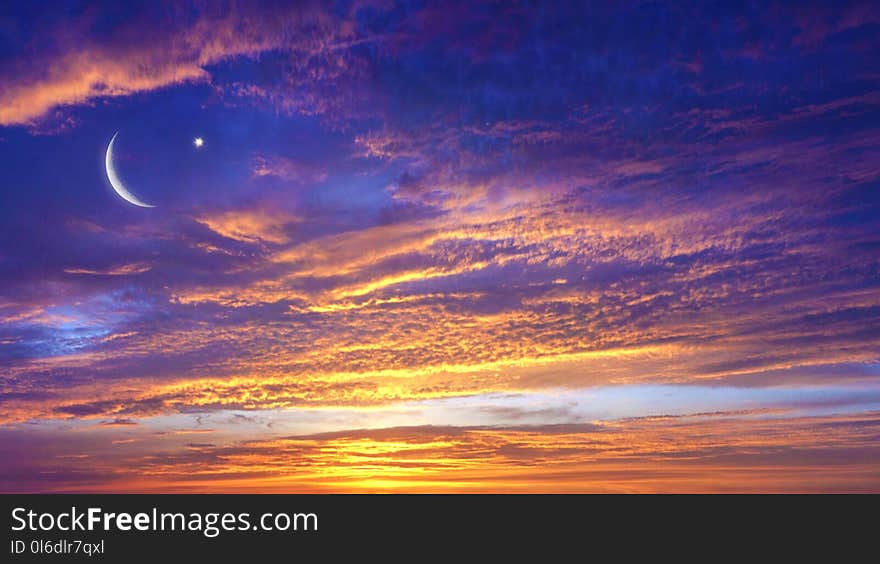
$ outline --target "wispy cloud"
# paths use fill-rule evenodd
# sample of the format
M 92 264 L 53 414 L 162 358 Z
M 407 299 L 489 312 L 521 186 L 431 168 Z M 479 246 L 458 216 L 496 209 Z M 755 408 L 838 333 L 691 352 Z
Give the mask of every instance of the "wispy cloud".
M 96 275 L 103 276 L 122 276 L 145 273 L 151 269 L 151 265 L 147 263 L 132 263 L 109 268 L 105 270 L 82 268 L 67 268 L 63 271 L 68 274 Z

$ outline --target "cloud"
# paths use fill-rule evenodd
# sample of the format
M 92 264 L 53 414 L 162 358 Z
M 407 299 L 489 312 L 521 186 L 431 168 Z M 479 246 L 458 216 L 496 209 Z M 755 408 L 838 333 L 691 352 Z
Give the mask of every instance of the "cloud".
M 278 210 L 256 210 L 233 210 L 216 213 L 196 218 L 196 221 L 203 224 L 216 233 L 227 238 L 247 243 L 262 243 L 281 244 L 289 242 L 286 228 L 298 221 L 296 217 Z
M 108 276 L 123 276 L 139 274 L 149 271 L 153 266 L 148 263 L 131 263 L 109 268 L 110 269 L 102 270 L 83 268 L 68 268 L 64 270 L 65 273 L 72 274 Z
M 298 162 L 292 159 L 283 157 L 269 157 L 262 155 L 256 155 L 252 162 L 252 173 L 258 177 L 274 177 L 297 184 L 318 184 L 327 180 L 328 174 L 313 165 Z
M 129 445 L 118 442 L 112 450 L 89 434 L 61 446 L 46 432 L 30 431 L 28 440 L 43 447 L 40 451 L 23 448 L 21 442 L 3 440 L 3 491 L 109 491 L 113 492 L 196 491 L 233 492 L 511 492 L 863 492 L 878 488 L 876 471 L 870 461 L 877 456 L 877 413 L 864 414 L 782 419 L 766 416 L 728 414 L 705 417 L 629 420 L 612 423 L 498 428 L 425 426 L 346 431 L 219 443 L 191 443 L 184 436 L 175 447 L 134 452 L 114 450 Z M 48 449 L 58 455 L 51 460 L 33 456 Z
M 27 59 L 5 65 L 3 73 L 11 78 L 0 92 L 0 125 L 34 125 L 54 110 L 67 106 L 96 103 L 102 100 L 124 97 L 178 85 L 212 82 L 211 67 L 235 57 L 254 57 L 264 52 L 277 49 L 320 49 L 334 28 L 328 25 L 329 17 L 320 10 L 305 6 L 298 9 L 268 8 L 264 11 L 254 11 L 245 3 L 228 4 L 221 8 L 208 6 L 185 15 L 171 2 L 128 16 L 128 23 L 118 26 L 109 34 L 99 33 L 100 23 L 88 12 L 73 21 L 39 31 L 53 37 L 55 45 L 51 50 L 35 42 Z
M 99 424 L 102 426 L 127 426 L 138 425 L 138 423 L 131 419 L 118 418 L 113 420 L 103 421 Z

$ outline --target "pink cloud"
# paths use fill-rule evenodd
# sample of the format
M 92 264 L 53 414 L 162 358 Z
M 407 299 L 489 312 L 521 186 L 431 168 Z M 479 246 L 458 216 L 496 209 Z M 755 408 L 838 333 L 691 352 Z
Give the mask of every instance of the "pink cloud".
M 254 14 L 237 7 L 225 13 L 204 13 L 188 27 L 168 30 L 163 22 L 142 18 L 131 18 L 137 25 L 122 26 L 109 38 L 98 41 L 90 38 L 87 17 L 62 30 L 46 30 L 43 34 L 51 37 L 58 48 L 51 52 L 39 52 L 28 58 L 27 66 L 23 62 L 3 70 L 9 75 L 0 88 L 0 125 L 16 125 L 35 126 L 55 109 L 72 105 L 89 104 L 101 99 L 125 96 L 180 84 L 211 81 L 210 66 L 234 57 L 252 57 L 271 49 L 321 49 L 331 26 L 321 25 L 329 16 L 311 8 Z

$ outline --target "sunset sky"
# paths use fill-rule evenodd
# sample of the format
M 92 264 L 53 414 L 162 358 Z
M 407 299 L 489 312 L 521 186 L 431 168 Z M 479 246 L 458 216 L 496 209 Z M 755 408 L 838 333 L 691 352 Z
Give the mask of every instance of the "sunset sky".
M 533 492 L 880 491 L 880 10 L 875 2 L 402 2 L 358 0 L 351 2 L 9 2 L 0 8 L 0 491 Z M 153 208 L 134 206 L 115 193 L 105 170 L 107 145 L 116 133 L 113 162 L 126 188 Z

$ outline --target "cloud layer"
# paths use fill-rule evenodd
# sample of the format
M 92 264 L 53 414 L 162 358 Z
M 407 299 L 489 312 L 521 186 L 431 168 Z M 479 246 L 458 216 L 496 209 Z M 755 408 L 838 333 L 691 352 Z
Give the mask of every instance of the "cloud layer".
M 9 491 L 36 491 L 226 492 L 403 492 L 444 493 L 575 492 L 579 493 L 676 492 L 871 492 L 877 489 L 877 414 L 783 420 L 744 418 L 722 413 L 688 418 L 637 419 L 599 425 L 568 425 L 509 428 L 405 427 L 277 438 L 230 445 L 216 444 L 212 432 L 175 437 L 176 448 L 155 452 L 155 447 L 116 431 L 110 449 L 100 449 L 82 435 L 64 445 L 53 444 L 47 437 L 30 431 L 27 439 L 56 453 L 54 461 L 34 460 L 31 448 L 20 443 L 20 433 L 4 441 L 3 452 L 11 462 L 4 470 L 4 483 L 14 485 Z

